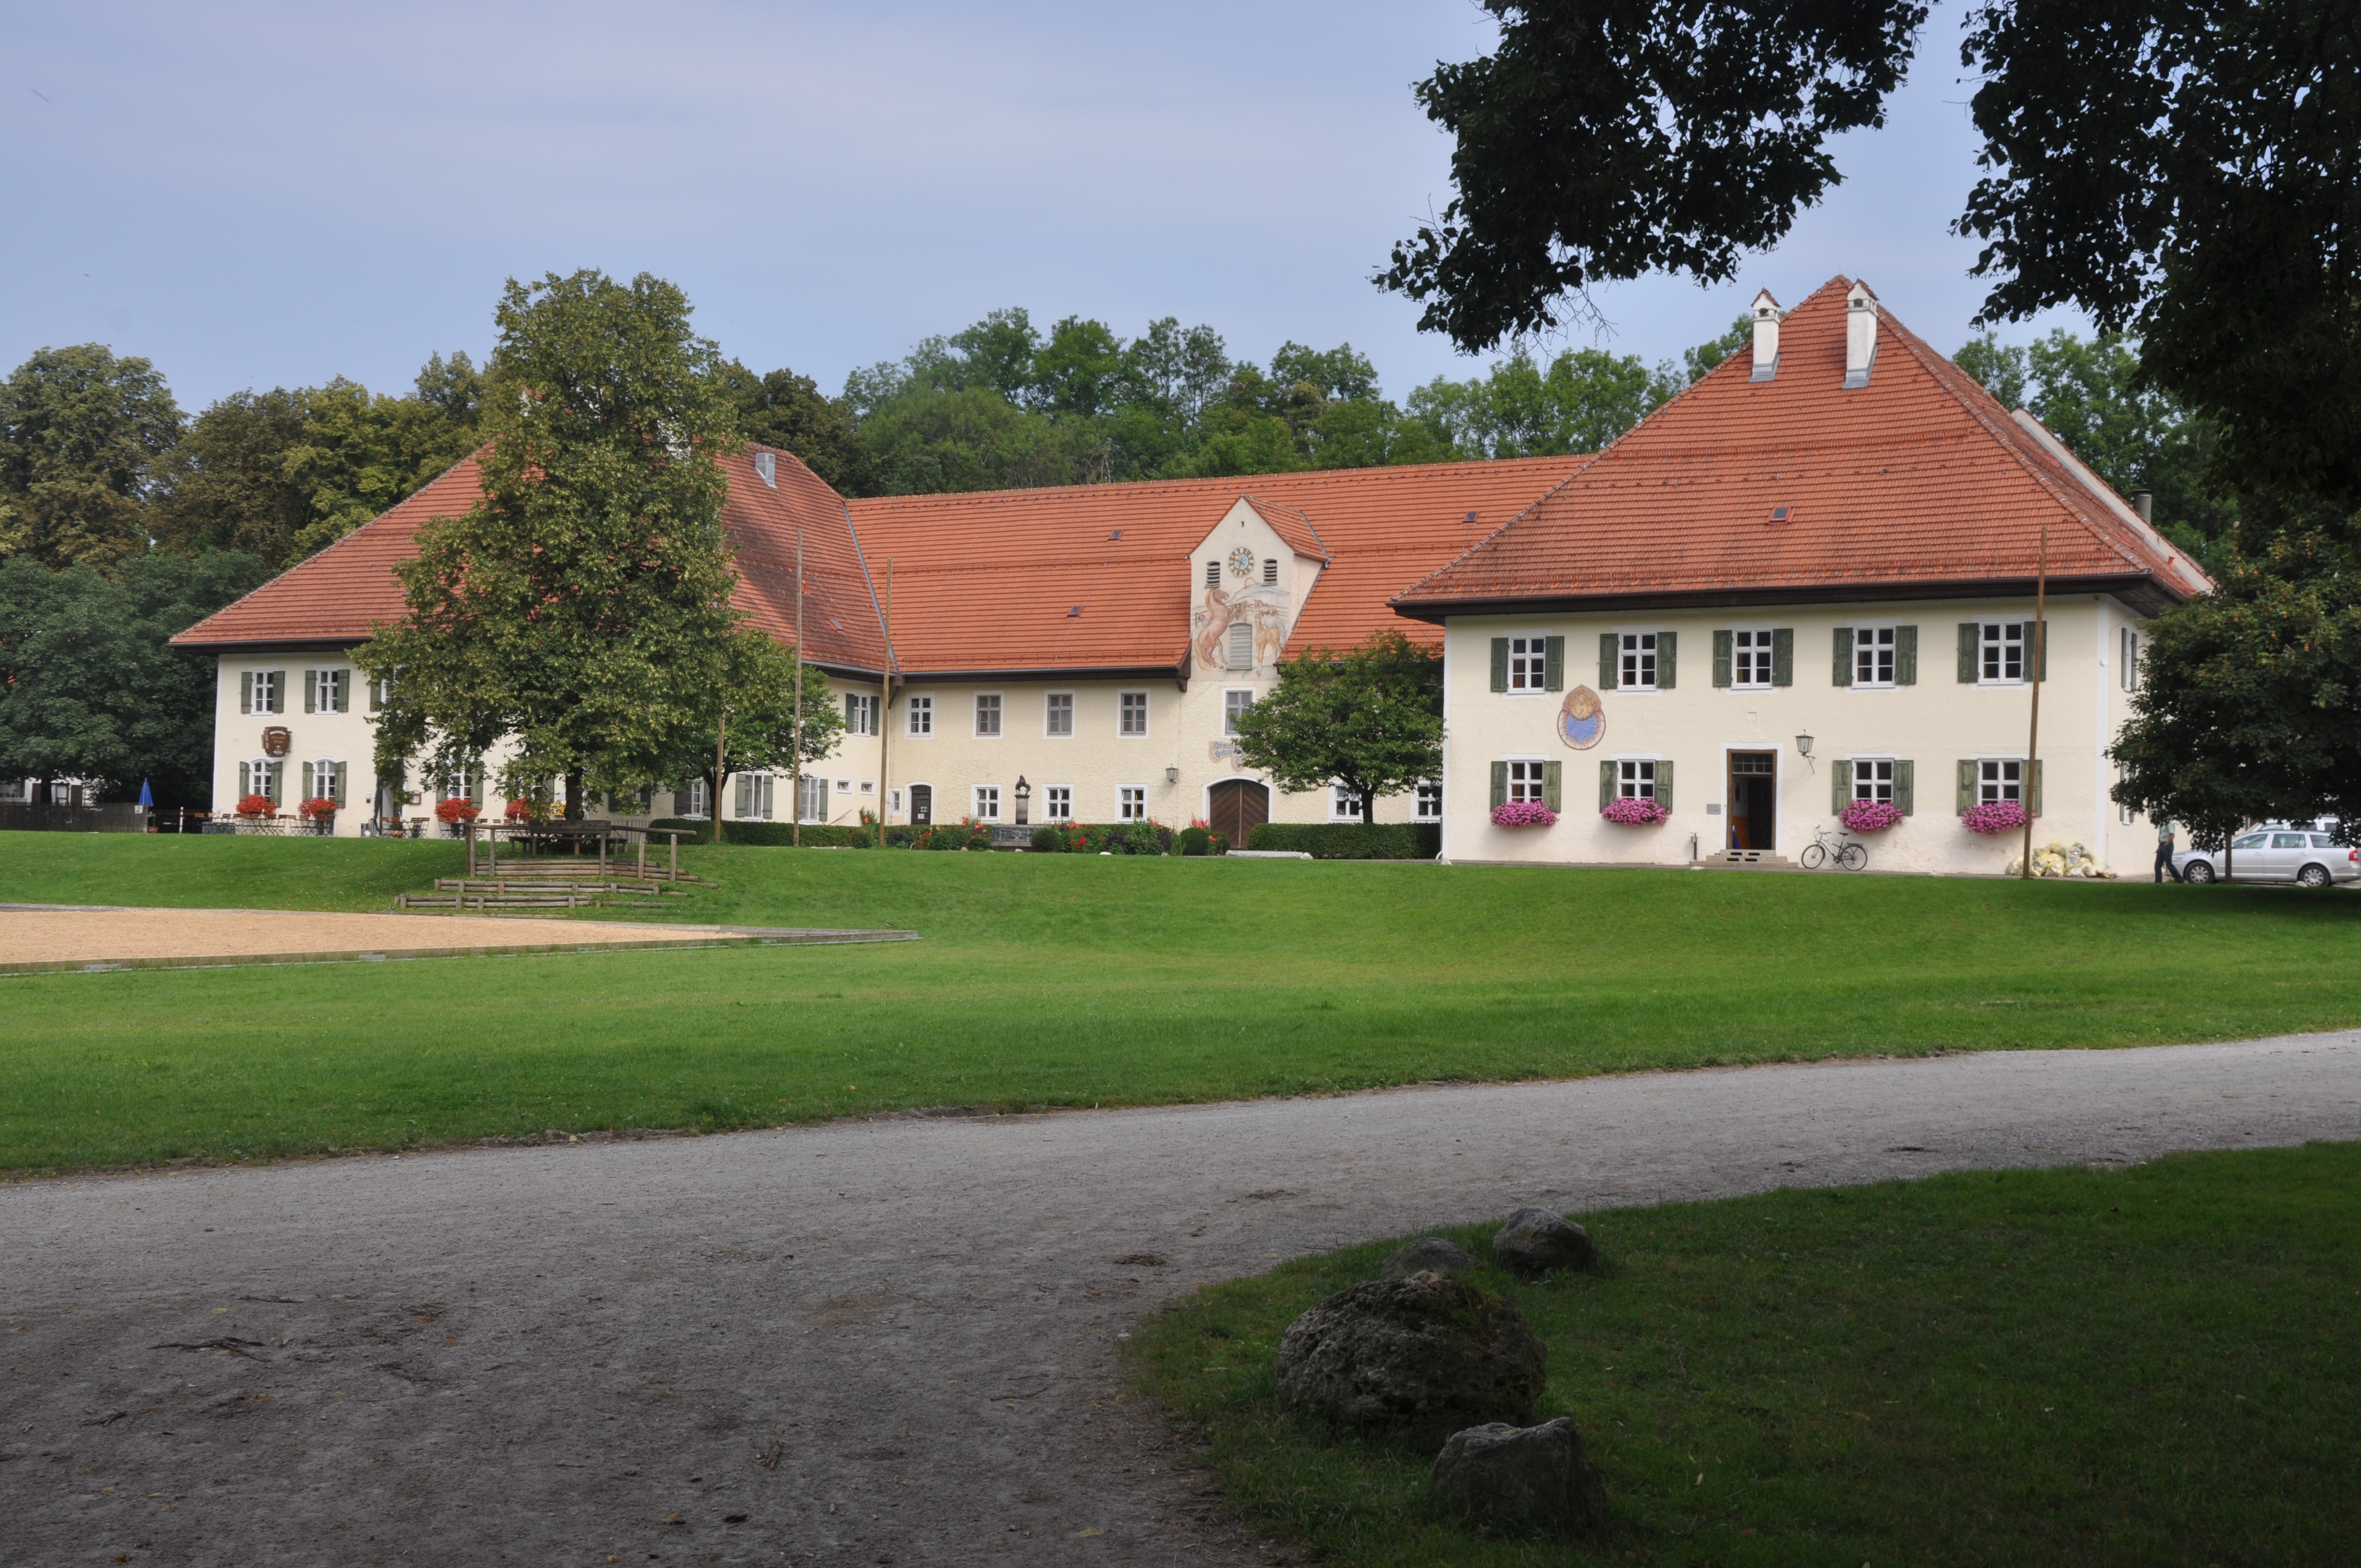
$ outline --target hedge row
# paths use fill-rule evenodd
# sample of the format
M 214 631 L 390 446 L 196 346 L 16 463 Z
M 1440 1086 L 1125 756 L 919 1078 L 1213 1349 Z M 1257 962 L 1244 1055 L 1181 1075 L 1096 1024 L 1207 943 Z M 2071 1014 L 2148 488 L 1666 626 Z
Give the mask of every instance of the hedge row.
M 724 821 L 722 840 L 728 844 L 770 847 L 788 847 L 796 841 L 794 825 L 786 823 Z M 854 826 L 805 824 L 799 836 L 804 848 L 870 848 L 874 842 L 874 828 Z M 709 843 L 712 839 L 712 821 L 669 817 L 650 823 L 650 832 L 661 834 L 677 830 L 684 834 L 683 841 Z
M 1441 824 L 1430 823 L 1373 825 L 1352 823 L 1308 824 L 1263 823 L 1251 829 L 1247 848 L 1254 850 L 1288 850 L 1307 852 L 1316 859 L 1352 860 L 1433 860 L 1440 855 Z
M 1028 846 L 1035 852 L 1108 853 L 1136 855 L 1165 855 L 1173 851 L 1174 830 L 1148 821 L 1114 824 L 1050 823 L 1035 828 Z

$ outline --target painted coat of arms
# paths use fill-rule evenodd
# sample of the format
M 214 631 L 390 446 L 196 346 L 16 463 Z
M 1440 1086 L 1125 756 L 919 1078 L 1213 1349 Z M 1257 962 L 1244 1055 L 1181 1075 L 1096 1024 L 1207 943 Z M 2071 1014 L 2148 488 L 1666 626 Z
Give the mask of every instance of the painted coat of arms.
M 1562 705 L 1558 724 L 1562 739 L 1569 748 L 1579 751 L 1593 748 L 1603 738 L 1604 727 L 1603 708 L 1598 695 L 1587 686 L 1577 685 L 1568 692 Z

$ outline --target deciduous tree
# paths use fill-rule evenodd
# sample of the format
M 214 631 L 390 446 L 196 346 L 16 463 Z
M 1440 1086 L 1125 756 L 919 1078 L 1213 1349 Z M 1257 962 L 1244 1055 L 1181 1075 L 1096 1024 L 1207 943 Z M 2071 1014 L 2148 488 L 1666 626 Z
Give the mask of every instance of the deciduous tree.
M 1279 665 L 1278 685 L 1238 717 L 1236 740 L 1244 763 L 1268 772 L 1282 789 L 1316 792 L 1342 783 L 1358 797 L 1365 821 L 1372 821 L 1376 799 L 1440 777 L 1442 736 L 1442 657 L 1412 642 L 1398 630 L 1385 628 L 1343 653 L 1319 647 Z
M 50 568 L 82 565 L 105 570 L 148 547 L 148 517 L 158 464 L 180 435 L 181 417 L 162 377 L 146 358 L 115 356 L 103 345 L 40 349 L 0 384 L 0 557 L 26 554 Z

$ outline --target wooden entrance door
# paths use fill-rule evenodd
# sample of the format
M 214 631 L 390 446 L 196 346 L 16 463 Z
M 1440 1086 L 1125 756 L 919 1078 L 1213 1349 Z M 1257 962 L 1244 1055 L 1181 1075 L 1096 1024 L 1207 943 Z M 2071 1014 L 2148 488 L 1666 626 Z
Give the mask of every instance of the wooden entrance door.
M 931 824 L 932 790 L 928 784 L 915 784 L 910 787 L 910 821 L 913 826 L 927 826 Z
M 1224 837 L 1234 849 L 1246 849 L 1251 828 L 1269 820 L 1269 797 L 1267 786 L 1250 780 L 1232 779 L 1214 784 L 1210 791 L 1210 827 Z
M 1775 850 L 1776 813 L 1776 755 L 1775 751 L 1730 751 L 1727 800 L 1730 849 L 1770 852 Z

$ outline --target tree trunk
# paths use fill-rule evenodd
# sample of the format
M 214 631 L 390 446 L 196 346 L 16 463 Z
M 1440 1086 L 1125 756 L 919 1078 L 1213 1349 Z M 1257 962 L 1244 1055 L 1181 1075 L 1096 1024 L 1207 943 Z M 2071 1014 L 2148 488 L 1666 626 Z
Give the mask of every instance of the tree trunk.
M 585 786 L 582 773 L 570 773 L 565 776 L 566 795 L 565 820 L 580 821 L 586 817 L 583 796 Z

